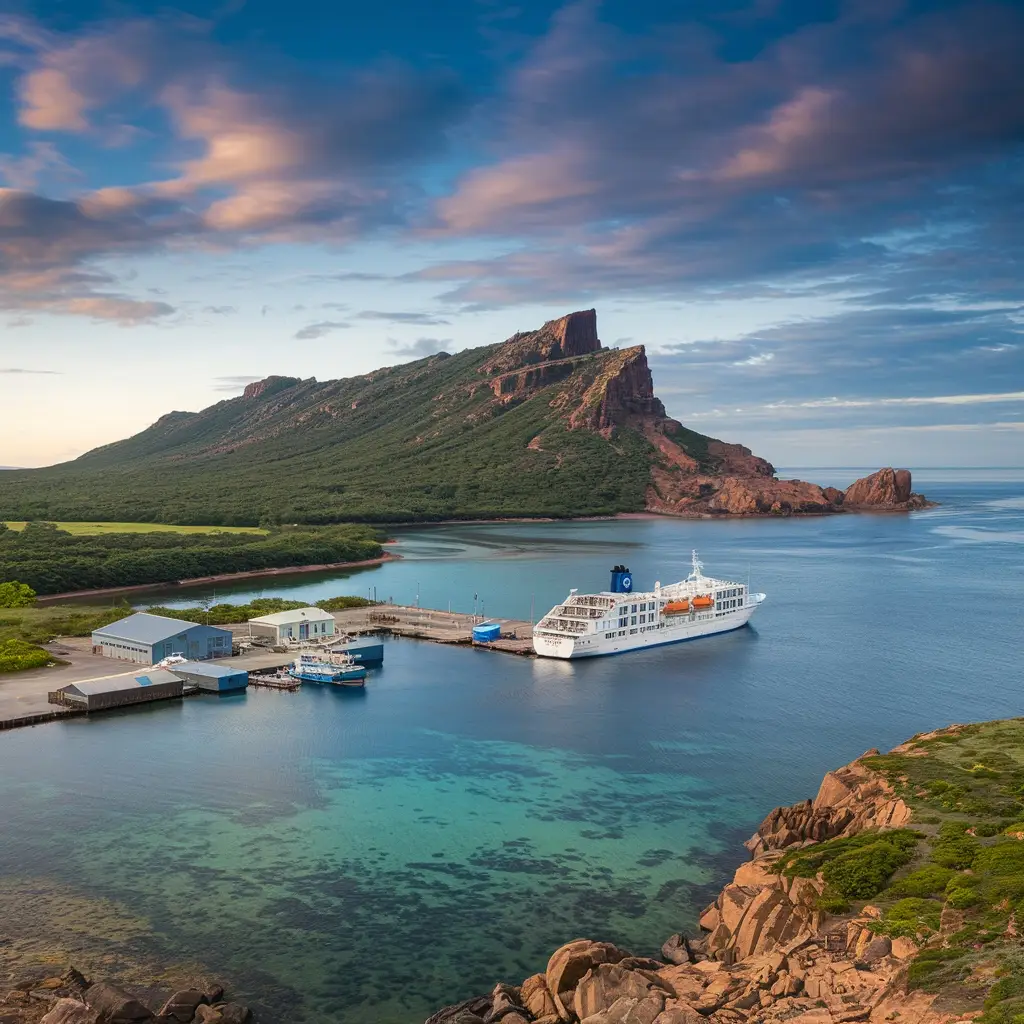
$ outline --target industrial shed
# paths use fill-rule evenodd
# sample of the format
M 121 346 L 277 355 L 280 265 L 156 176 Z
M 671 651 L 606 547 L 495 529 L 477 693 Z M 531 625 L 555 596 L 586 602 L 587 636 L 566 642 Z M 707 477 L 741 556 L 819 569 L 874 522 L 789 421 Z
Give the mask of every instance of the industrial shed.
M 248 686 L 248 672 L 242 669 L 205 662 L 186 662 L 174 665 L 173 673 L 179 676 L 188 684 L 195 685 L 201 690 L 213 692 L 228 692 L 242 690 Z
M 140 611 L 92 633 L 92 648 L 94 653 L 121 660 L 145 664 L 154 664 L 173 654 L 181 655 L 191 661 L 230 656 L 232 648 L 232 634 L 229 630 L 151 614 Z
M 332 614 L 316 607 L 308 607 L 270 614 L 249 620 L 250 631 L 251 635 L 268 637 L 276 644 L 286 643 L 291 640 L 311 640 L 322 639 L 332 636 L 335 631 L 335 620 Z
M 106 677 L 67 685 L 51 694 L 51 702 L 84 708 L 89 711 L 101 710 L 145 702 L 182 697 L 184 685 L 181 678 L 167 670 L 158 669 L 137 676 L 127 675 Z

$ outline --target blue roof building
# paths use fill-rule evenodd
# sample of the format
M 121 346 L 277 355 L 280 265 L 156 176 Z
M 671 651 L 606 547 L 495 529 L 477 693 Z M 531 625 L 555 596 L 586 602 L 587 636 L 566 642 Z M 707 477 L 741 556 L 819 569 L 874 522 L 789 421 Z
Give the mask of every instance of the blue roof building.
M 248 686 L 248 672 L 243 669 L 207 662 L 187 662 L 174 665 L 172 671 L 188 683 L 197 686 L 204 691 L 217 692 L 227 692 L 243 690 Z
M 231 630 L 140 612 L 94 631 L 92 635 L 93 653 L 121 660 L 144 664 L 153 664 L 173 655 L 179 655 L 193 661 L 230 656 L 232 648 Z

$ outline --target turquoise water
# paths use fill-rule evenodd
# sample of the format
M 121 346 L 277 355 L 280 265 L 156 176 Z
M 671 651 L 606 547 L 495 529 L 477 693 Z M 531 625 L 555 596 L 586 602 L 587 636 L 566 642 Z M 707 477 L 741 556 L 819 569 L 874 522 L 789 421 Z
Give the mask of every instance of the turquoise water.
M 469 610 L 475 593 L 489 614 L 529 617 L 531 597 L 538 615 L 572 587 L 603 588 L 610 565 L 625 560 L 640 586 L 685 575 L 691 547 L 698 547 L 710 573 L 747 577 L 769 596 L 750 629 L 688 645 L 578 663 L 560 663 L 394 640 L 363 694 L 308 687 L 297 693 L 210 697 L 1 734 L 0 933 L 31 937 L 50 904 L 97 900 L 131 921 L 117 941 L 119 954 L 199 959 L 262 1008 L 264 1021 L 415 1024 L 440 1004 L 540 970 L 553 947 L 578 935 L 606 937 L 645 953 L 694 918 L 743 853 L 740 844 L 772 806 L 812 794 L 823 772 L 874 746 L 887 747 L 920 730 L 955 721 L 1023 713 L 1021 583 L 1024 564 L 1024 473 L 916 479 L 943 507 L 918 515 L 695 523 L 664 520 L 446 526 L 400 533 L 401 560 L 358 575 L 292 578 L 264 591 L 308 598 L 376 589 L 379 596 Z M 85 954 L 111 940 L 79 921 L 75 939 Z M 2 900 L 11 891 L 32 894 L 20 903 Z

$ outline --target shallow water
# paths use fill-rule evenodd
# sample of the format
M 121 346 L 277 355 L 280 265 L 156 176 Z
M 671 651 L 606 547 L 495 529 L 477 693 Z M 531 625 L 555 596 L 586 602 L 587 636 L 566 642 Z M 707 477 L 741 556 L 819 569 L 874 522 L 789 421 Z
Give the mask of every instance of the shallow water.
M 698 547 L 710 573 L 746 578 L 770 595 L 749 629 L 692 644 L 579 663 L 541 661 L 406 641 L 388 642 L 384 668 L 372 674 L 365 695 L 310 686 L 295 694 L 256 692 L 225 698 L 205 697 L 0 735 L 0 888 L 31 885 L 31 912 L 11 913 L 0 929 L 28 936 L 45 906 L 74 894 L 102 897 L 132 922 L 119 949 L 172 958 L 196 957 L 264 1008 L 263 1020 L 359 1024 L 420 1021 L 438 1005 L 540 970 L 553 947 L 578 935 L 611 938 L 639 952 L 653 952 L 668 933 L 688 926 L 743 853 L 740 844 L 772 806 L 811 795 L 822 773 L 873 746 L 888 747 L 917 731 L 956 721 L 1022 713 L 1021 582 L 1024 565 L 1024 474 L 915 481 L 943 506 L 925 514 L 697 523 L 660 520 L 436 527 L 400 533 L 401 560 L 363 574 L 277 581 L 272 592 L 307 598 L 362 592 L 454 608 L 512 616 L 539 615 L 572 587 L 602 589 L 610 564 L 626 561 L 640 586 L 684 576 L 692 547 Z M 93 940 L 80 920 L 79 946 L 87 955 Z

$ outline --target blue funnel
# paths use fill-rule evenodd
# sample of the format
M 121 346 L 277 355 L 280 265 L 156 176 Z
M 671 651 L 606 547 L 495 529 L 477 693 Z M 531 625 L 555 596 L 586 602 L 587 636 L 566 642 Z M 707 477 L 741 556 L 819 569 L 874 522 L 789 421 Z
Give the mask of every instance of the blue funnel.
M 612 593 L 621 594 L 629 594 L 632 590 L 632 579 L 629 569 L 621 565 L 613 568 L 611 575 L 611 582 L 610 589 Z

